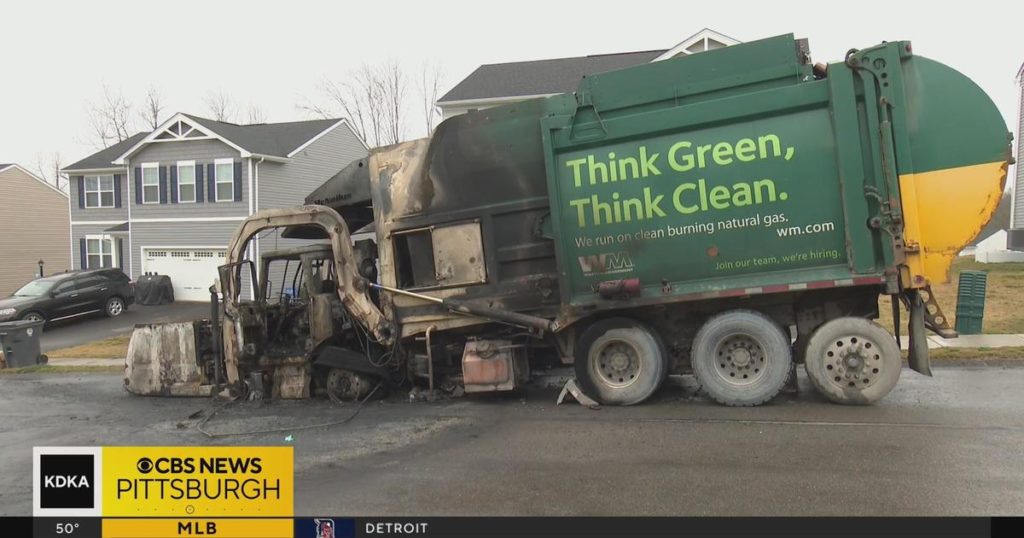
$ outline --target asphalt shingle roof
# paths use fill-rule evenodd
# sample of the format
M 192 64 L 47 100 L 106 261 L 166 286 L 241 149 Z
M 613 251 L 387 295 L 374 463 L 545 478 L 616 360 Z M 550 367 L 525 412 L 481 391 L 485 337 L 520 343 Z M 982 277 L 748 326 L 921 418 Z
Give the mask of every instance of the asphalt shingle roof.
M 284 157 L 317 135 L 338 122 L 341 119 L 330 119 L 247 125 L 240 125 L 212 120 L 187 114 L 183 115 L 252 153 Z
M 140 132 L 121 142 L 117 143 L 87 157 L 63 169 L 68 171 L 113 168 L 112 162 L 122 154 L 149 134 L 148 132 Z
M 13 163 L 5 163 L 7 164 L 0 163 L 0 169 L 3 169 L 13 165 Z
M 187 114 L 181 114 L 249 152 L 255 154 L 284 157 L 316 136 L 341 120 L 337 119 L 330 119 L 247 125 L 240 125 L 218 121 Z M 111 163 L 147 136 L 151 132 L 140 132 L 125 140 L 91 155 L 65 168 L 69 171 L 108 168 L 114 167 Z
M 582 77 L 648 63 L 666 51 L 662 50 L 644 51 L 599 55 L 482 65 L 441 98 L 440 103 L 470 99 L 481 99 L 498 97 L 536 95 L 571 92 L 576 89 Z

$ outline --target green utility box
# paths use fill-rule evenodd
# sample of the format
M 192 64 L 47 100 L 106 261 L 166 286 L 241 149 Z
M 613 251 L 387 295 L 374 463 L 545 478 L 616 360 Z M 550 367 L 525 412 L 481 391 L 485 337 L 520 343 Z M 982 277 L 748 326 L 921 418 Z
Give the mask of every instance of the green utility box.
M 962 271 L 959 276 L 956 312 L 956 331 L 961 334 L 981 334 L 982 330 L 987 282 L 987 273 L 983 271 Z

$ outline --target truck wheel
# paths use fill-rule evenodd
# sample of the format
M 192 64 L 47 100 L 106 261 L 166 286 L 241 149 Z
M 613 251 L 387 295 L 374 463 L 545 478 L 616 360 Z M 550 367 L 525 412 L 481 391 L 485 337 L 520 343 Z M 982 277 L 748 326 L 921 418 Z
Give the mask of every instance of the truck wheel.
M 666 353 L 659 336 L 642 323 L 626 318 L 609 318 L 597 321 L 584 330 L 576 343 L 574 362 L 577 379 L 583 391 L 592 398 L 603 404 L 612 405 L 632 405 L 646 400 L 657 390 L 667 375 Z
M 753 406 L 763 404 L 777 395 L 785 385 L 790 375 L 792 362 L 790 340 L 779 325 L 761 313 L 745 310 L 734 310 L 714 316 L 701 327 L 694 340 L 691 356 L 691 363 L 694 373 L 704 392 L 718 403 L 729 406 Z
M 873 321 L 855 317 L 844 317 L 827 322 L 815 331 L 809 341 L 806 353 L 805 367 L 809 378 L 818 391 L 831 401 L 842 404 L 868 404 L 878 401 L 888 394 L 898 381 L 902 367 L 900 352 L 893 336 Z

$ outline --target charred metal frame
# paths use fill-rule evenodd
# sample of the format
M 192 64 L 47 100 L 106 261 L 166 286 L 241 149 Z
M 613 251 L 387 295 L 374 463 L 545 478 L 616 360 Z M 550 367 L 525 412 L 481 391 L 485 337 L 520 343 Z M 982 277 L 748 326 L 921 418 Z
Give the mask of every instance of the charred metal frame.
M 365 279 L 359 275 L 351 239 L 347 225 L 336 211 L 322 206 L 299 206 L 288 208 L 261 210 L 243 221 L 237 229 L 227 250 L 226 264 L 222 268 L 235 267 L 244 261 L 246 249 L 253 236 L 266 229 L 312 226 L 322 229 L 331 246 L 338 279 L 337 295 L 345 309 L 356 319 L 361 320 L 379 343 L 386 346 L 393 342 L 393 332 L 390 322 L 372 301 L 368 293 L 369 287 Z M 224 322 L 222 328 L 223 356 L 228 382 L 235 383 L 241 380 L 239 373 L 239 359 L 241 352 L 240 320 L 243 315 L 236 291 L 240 289 L 239 271 L 220 271 L 224 293 Z M 258 282 L 254 280 L 253 285 L 258 286 Z

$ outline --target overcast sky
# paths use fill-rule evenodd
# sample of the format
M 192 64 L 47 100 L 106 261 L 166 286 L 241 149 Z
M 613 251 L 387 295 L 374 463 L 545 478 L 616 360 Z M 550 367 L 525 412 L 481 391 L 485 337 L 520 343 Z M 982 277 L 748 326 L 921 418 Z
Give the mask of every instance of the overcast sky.
M 103 83 L 140 102 L 149 86 L 159 87 L 169 111 L 208 114 L 203 99 L 212 90 L 230 95 L 240 110 L 257 103 L 272 122 L 309 118 L 295 105 L 318 96 L 318 82 L 326 76 L 337 80 L 358 65 L 396 59 L 415 74 L 425 60 L 441 64 L 445 77 L 442 94 L 481 64 L 616 52 L 669 48 L 705 26 L 742 41 L 791 32 L 809 39 L 814 61 L 839 61 L 848 49 L 868 47 L 884 40 L 912 40 L 915 52 L 951 65 L 976 81 L 994 99 L 1013 131 L 1017 112 L 1016 72 L 1024 60 L 1024 2 L 956 2 L 952 11 L 935 2 L 860 1 L 851 3 L 764 1 L 656 2 L 603 0 L 592 2 L 525 1 L 503 2 L 490 7 L 483 1 L 356 2 L 181 0 L 148 2 L 9 0 L 4 2 L 0 49 L 0 162 L 16 161 L 34 170 L 38 154 L 59 151 L 67 165 L 91 153 L 86 104 L 99 98 Z

